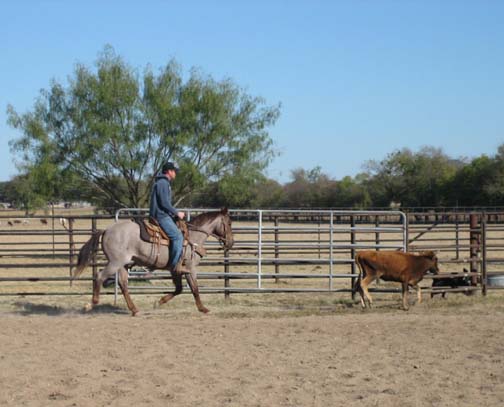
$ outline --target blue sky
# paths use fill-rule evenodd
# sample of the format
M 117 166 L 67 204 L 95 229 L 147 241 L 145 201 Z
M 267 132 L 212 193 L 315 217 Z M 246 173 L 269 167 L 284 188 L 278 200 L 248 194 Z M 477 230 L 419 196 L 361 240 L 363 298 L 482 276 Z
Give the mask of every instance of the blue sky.
M 280 155 L 267 170 L 269 176 L 283 183 L 289 181 L 292 169 L 321 167 L 323 172 L 336 179 L 361 172 L 366 160 L 381 160 L 389 153 L 406 147 L 416 151 L 423 146 L 439 147 L 452 158 L 494 155 L 504 138 L 504 2 L 499 0 L 345 1 L 330 0 L 180 1 L 95 1 L 1 0 L 0 5 L 0 181 L 9 180 L 17 171 L 7 142 L 20 134 L 6 125 L 6 107 L 10 103 L 20 114 L 31 110 L 40 90 L 48 88 L 52 79 L 65 83 L 78 62 L 92 66 L 105 45 L 109 44 L 132 66 L 142 71 L 149 63 L 156 71 L 174 57 L 186 70 L 196 66 L 217 80 L 231 78 L 251 95 L 264 97 L 269 105 L 281 103 L 281 117 L 269 132 Z

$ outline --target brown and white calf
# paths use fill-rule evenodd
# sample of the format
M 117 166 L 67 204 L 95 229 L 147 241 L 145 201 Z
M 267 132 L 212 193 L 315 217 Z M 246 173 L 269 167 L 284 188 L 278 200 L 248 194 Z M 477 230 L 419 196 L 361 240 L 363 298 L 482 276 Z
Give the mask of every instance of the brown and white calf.
M 408 310 L 408 286 L 412 286 L 416 289 L 419 303 L 421 302 L 421 288 L 417 285 L 423 278 L 426 273 L 430 271 L 434 274 L 439 274 L 437 255 L 432 251 L 421 252 L 417 254 L 394 251 L 358 251 L 355 257 L 355 262 L 359 268 L 359 277 L 354 286 L 353 292 L 358 291 L 361 297 L 361 305 L 366 308 L 366 299 L 370 308 L 372 304 L 372 300 L 368 290 L 369 284 L 376 279 L 380 278 L 385 281 L 390 281 L 402 283 L 402 294 L 403 308 Z

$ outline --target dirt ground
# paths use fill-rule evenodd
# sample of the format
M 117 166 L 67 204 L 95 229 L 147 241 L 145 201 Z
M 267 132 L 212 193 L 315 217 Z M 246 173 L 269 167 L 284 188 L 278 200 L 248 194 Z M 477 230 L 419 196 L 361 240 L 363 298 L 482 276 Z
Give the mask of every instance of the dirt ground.
M 212 311 L 209 315 L 198 314 L 189 295 L 181 296 L 160 309 L 151 309 L 153 297 L 135 298 L 143 312 L 132 319 L 121 302 L 115 307 L 107 297 L 94 312 L 86 314 L 81 311 L 84 298 L 76 297 L 61 306 L 55 298 L 8 297 L 0 302 L 0 405 L 5 406 L 279 406 L 315 406 L 342 405 L 365 406 L 499 406 L 504 404 L 504 301 L 501 295 L 479 296 L 449 295 L 449 299 L 436 298 L 414 306 L 407 312 L 399 310 L 399 295 L 376 300 L 376 309 L 364 312 L 354 302 L 338 300 L 329 295 L 319 296 L 286 294 L 257 296 L 237 295 L 227 302 L 214 294 L 202 297 Z

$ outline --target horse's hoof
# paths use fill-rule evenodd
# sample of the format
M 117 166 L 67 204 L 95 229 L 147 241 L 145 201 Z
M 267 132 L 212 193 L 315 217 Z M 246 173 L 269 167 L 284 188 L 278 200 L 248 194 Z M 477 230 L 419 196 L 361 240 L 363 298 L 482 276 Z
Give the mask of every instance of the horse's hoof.
M 132 315 L 130 316 L 134 317 L 138 315 L 139 313 L 139 311 L 137 310 L 133 311 L 132 310 Z
M 89 303 L 84 306 L 84 311 L 86 312 L 90 312 L 93 308 L 93 304 Z
M 199 311 L 205 314 L 209 313 L 211 311 L 205 307 L 203 307 L 199 309 Z

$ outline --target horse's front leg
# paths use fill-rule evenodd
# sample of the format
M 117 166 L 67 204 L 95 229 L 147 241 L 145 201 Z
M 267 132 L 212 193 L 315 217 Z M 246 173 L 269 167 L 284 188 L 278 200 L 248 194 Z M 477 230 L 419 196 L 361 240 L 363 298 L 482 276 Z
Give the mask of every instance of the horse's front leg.
M 173 292 L 166 295 L 162 297 L 159 301 L 154 304 L 156 306 L 164 304 L 171 300 L 174 297 L 180 294 L 181 293 L 183 288 L 182 283 L 182 276 L 173 271 L 172 272 L 172 280 L 175 287 L 175 289 Z
M 197 307 L 200 312 L 207 313 L 209 312 L 209 309 L 204 306 L 201 301 L 199 293 L 199 290 L 195 273 L 192 269 L 190 274 L 185 274 L 186 279 L 190 287 L 194 297 L 196 304 Z

